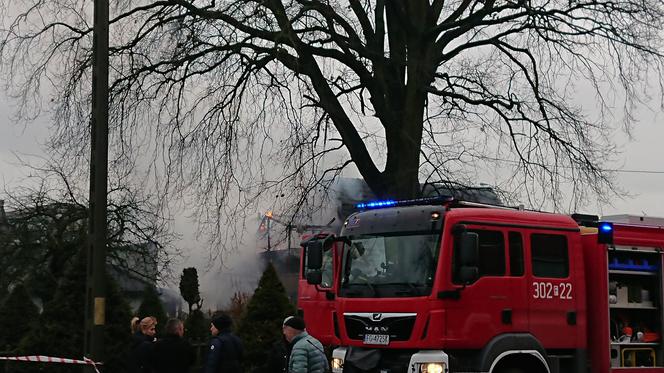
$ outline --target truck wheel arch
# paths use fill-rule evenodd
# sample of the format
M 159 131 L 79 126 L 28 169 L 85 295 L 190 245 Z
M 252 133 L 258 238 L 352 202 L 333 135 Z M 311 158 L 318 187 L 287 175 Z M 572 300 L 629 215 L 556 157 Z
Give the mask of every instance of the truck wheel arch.
M 533 371 L 532 366 L 538 366 L 542 368 L 542 373 L 550 373 L 549 369 L 543 356 L 537 350 L 514 350 L 504 352 L 496 358 L 489 370 L 490 373 L 532 373 Z M 512 359 L 518 359 L 519 363 L 513 363 L 507 362 Z M 506 368 L 502 366 L 506 364 Z M 540 369 L 535 370 L 540 372 Z
M 501 363 L 513 359 L 517 356 L 527 356 L 531 364 L 540 365 L 543 373 L 551 373 L 546 358 L 547 354 L 543 347 L 535 337 L 527 333 L 511 333 L 501 335 L 494 338 L 486 345 L 480 354 L 480 367 L 482 372 L 499 373 L 495 368 L 500 367 Z M 524 360 L 520 357 L 520 361 Z

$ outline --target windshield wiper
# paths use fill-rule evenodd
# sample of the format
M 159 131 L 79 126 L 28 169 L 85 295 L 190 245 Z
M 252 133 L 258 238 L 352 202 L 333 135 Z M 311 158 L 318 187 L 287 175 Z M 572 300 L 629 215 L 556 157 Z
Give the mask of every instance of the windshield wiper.
M 416 285 L 420 285 L 419 283 L 407 282 L 397 282 L 393 283 L 386 283 L 381 285 L 402 286 L 407 286 L 409 287 L 409 291 L 397 291 L 394 293 L 405 295 L 403 294 L 414 295 L 420 295 L 420 292 Z
M 373 298 L 374 297 L 377 296 L 377 292 L 375 287 L 368 281 L 367 281 L 363 284 L 365 284 L 371 289 Z
M 368 287 L 371 291 L 371 295 L 372 297 L 376 297 L 377 295 L 377 291 L 375 287 L 369 282 L 356 282 L 354 283 L 348 283 L 344 286 L 349 288 L 353 287 L 364 286 Z M 350 291 L 346 294 L 353 295 L 360 295 L 354 292 Z
M 411 282 L 409 282 L 405 284 L 408 285 L 411 289 L 413 294 L 415 295 L 419 295 L 419 291 L 416 286 Z

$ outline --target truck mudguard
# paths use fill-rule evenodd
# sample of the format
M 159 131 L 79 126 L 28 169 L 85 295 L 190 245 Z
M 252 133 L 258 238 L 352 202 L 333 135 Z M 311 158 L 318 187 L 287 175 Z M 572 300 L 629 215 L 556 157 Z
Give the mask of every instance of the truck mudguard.
M 508 351 L 519 351 L 528 350 L 540 352 L 542 358 L 546 359 L 547 355 L 544 349 L 537 339 L 533 335 L 526 333 L 511 333 L 497 336 L 490 341 L 483 349 L 479 356 L 479 367 L 481 372 L 489 372 L 496 359 L 502 354 Z

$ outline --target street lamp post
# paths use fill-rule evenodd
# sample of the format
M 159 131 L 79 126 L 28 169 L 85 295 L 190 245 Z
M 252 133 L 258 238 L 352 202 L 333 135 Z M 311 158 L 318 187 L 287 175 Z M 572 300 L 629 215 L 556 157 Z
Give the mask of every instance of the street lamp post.
M 109 0 L 94 0 L 93 47 L 92 114 L 91 139 L 90 182 L 89 235 L 87 269 L 85 345 L 85 355 L 95 361 L 104 361 L 104 334 L 106 301 L 105 294 L 105 270 L 107 223 L 107 200 L 108 150 L 108 74 L 109 16 Z

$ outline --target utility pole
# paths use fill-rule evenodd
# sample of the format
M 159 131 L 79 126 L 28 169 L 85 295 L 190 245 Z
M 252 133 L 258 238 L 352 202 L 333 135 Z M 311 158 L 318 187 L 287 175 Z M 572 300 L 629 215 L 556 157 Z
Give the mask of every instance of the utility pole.
M 291 253 L 291 239 L 292 231 L 293 227 L 291 223 L 288 223 L 287 227 L 287 231 L 288 247 L 287 247 L 289 256 Z
M 104 361 L 104 337 L 106 300 L 105 295 L 105 273 L 107 226 L 107 200 L 108 150 L 108 94 L 109 4 L 108 0 L 94 0 L 93 45 L 92 115 L 91 138 L 90 182 L 89 235 L 87 266 L 85 345 L 84 351 L 86 356 L 97 362 Z M 87 371 L 92 372 L 92 366 Z
M 267 251 L 270 252 L 271 250 L 271 236 L 270 238 L 271 231 L 270 233 L 271 227 L 271 221 L 272 219 L 271 214 L 267 220 Z

